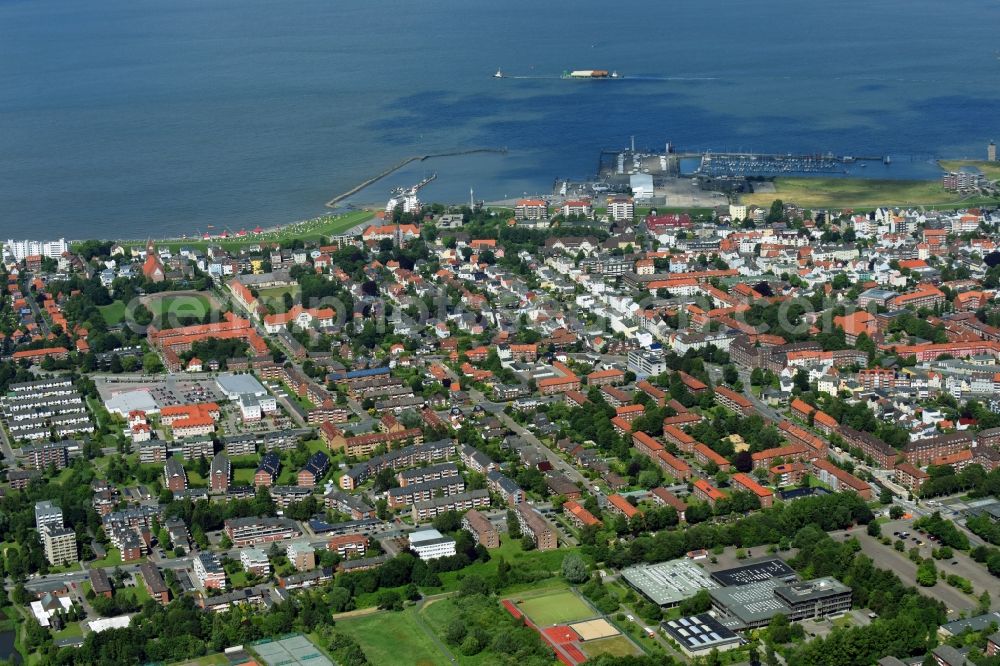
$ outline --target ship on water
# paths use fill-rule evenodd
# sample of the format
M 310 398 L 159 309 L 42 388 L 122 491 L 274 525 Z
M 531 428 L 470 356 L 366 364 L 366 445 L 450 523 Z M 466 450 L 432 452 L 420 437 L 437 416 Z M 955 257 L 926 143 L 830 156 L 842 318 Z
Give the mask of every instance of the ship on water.
M 617 71 L 612 71 L 596 69 L 597 70 L 578 70 L 564 71 L 562 75 L 563 79 L 616 79 L 621 78 Z

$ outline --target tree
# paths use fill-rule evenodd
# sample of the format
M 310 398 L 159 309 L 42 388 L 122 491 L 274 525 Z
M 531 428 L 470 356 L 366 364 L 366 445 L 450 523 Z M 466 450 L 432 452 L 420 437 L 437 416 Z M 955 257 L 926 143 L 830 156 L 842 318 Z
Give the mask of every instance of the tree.
M 522 550 L 527 551 L 533 550 L 536 548 L 536 544 L 533 538 L 529 535 L 526 534 L 522 536 L 521 540 Z
M 517 518 L 517 515 L 513 509 L 508 509 L 506 515 L 506 519 L 509 537 L 516 539 L 521 537 L 522 533 L 519 522 Z
M 680 604 L 679 609 L 682 616 L 687 616 L 694 615 L 706 612 L 711 609 L 711 597 L 706 589 L 700 589 L 695 595 L 684 600 Z
M 977 610 L 978 614 L 985 614 L 989 612 L 991 607 L 991 596 L 987 589 L 978 597 Z
M 903 508 L 898 505 L 893 504 L 889 510 L 889 517 L 894 520 L 897 520 L 903 517 L 904 512 Z
M 916 575 L 916 579 L 919 585 L 926 587 L 930 587 L 935 585 L 937 581 L 937 569 L 932 559 L 925 559 L 919 564 Z
M 580 584 L 584 582 L 589 578 L 589 574 L 587 566 L 582 557 L 576 553 L 571 553 L 563 558 L 561 567 L 562 575 L 567 581 L 573 584 Z
M 378 609 L 398 611 L 403 609 L 403 601 L 401 595 L 396 590 L 379 590 L 376 598 Z

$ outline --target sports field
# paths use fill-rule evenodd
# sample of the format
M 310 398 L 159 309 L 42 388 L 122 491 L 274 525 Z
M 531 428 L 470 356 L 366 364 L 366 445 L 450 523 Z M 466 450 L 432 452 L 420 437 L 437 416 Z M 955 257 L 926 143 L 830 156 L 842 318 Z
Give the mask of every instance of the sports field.
M 601 655 L 624 656 L 640 654 L 640 652 L 632 642 L 624 636 L 618 636 L 590 641 L 581 644 L 581 648 L 589 658 L 595 658 Z
M 405 663 L 417 666 L 444 666 L 449 664 L 449 659 L 435 644 L 425 628 L 419 625 L 412 611 L 396 612 L 381 612 L 337 621 L 337 628 L 351 635 L 357 640 L 371 664 L 390 664 Z
M 564 590 L 531 597 L 519 596 L 512 599 L 518 609 L 530 618 L 538 627 L 545 627 L 555 624 L 566 624 L 595 617 L 598 614 L 573 592 Z

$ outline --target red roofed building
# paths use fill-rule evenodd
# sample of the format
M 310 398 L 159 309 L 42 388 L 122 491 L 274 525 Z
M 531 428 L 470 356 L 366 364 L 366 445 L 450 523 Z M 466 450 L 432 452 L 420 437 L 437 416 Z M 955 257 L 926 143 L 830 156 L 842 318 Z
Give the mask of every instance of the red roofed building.
M 857 339 L 863 332 L 870 338 L 874 337 L 877 331 L 876 318 L 868 312 L 863 310 L 859 310 L 850 315 L 840 316 L 834 317 L 834 325 L 843 329 L 845 333 L 845 340 L 847 344 L 854 345 Z
M 632 434 L 633 445 L 636 450 L 643 455 L 651 458 L 655 457 L 656 453 L 664 449 L 663 445 L 646 433 L 641 431 L 638 431 Z
M 598 527 L 603 523 L 589 511 L 576 501 L 572 500 L 563 503 L 563 511 L 568 520 L 579 529 L 593 525 Z
M 662 407 L 665 403 L 667 399 L 667 395 L 665 391 L 655 386 L 646 380 L 643 380 L 636 383 L 636 389 L 643 392 L 655 401 L 656 405 Z
M 871 486 L 867 483 L 834 465 L 825 459 L 818 459 L 812 462 L 813 467 L 821 481 L 829 485 L 835 492 L 846 491 L 856 491 L 862 499 L 869 500 L 873 499 L 873 492 Z
M 706 501 L 713 506 L 720 500 L 725 498 L 725 495 L 719 490 L 703 479 L 698 478 L 693 485 L 693 494 L 702 501 Z
M 536 220 L 548 218 L 548 203 L 543 199 L 519 199 L 515 205 L 515 219 L 520 220 Z
M 568 367 L 559 362 L 553 362 L 553 367 L 563 375 L 561 376 L 542 379 L 537 382 L 538 391 L 543 395 L 549 395 L 571 391 L 579 391 L 581 387 L 581 381 Z
M 755 495 L 759 500 L 762 508 L 767 508 L 773 505 L 773 500 L 774 496 L 773 491 L 760 485 L 758 482 L 746 474 L 742 473 L 737 473 L 731 476 L 731 481 L 734 487 L 738 489 L 747 491 Z
M 816 410 L 813 419 L 813 424 L 815 428 L 827 435 L 829 435 L 836 431 L 838 424 L 834 418 L 821 410 Z
M 662 506 L 671 506 L 676 510 L 680 521 L 685 521 L 685 513 L 687 506 L 685 502 L 677 497 L 667 489 L 662 487 L 655 487 L 650 492 L 650 497 L 658 504 Z
M 290 324 L 302 329 L 308 328 L 314 321 L 319 328 L 333 327 L 335 312 L 333 308 L 306 308 L 301 305 L 296 305 L 283 314 L 265 315 L 264 320 L 265 330 L 269 333 L 277 333 Z
M 727 408 L 744 416 L 749 416 L 755 413 L 753 406 L 745 397 L 725 387 L 720 386 L 715 388 L 715 402 Z
M 612 368 L 610 369 L 595 371 L 587 375 L 587 384 L 590 386 L 615 385 L 624 383 L 625 373 L 621 370 Z
M 936 458 L 930 462 L 930 465 L 939 467 L 944 466 L 950 466 L 957 472 L 972 464 L 974 455 L 971 449 L 966 449 L 961 451 Z
M 775 484 L 779 486 L 786 486 L 799 485 L 805 477 L 808 471 L 806 465 L 801 462 L 793 462 L 772 466 L 769 471 L 772 476 L 775 480 Z
M 690 393 L 697 396 L 704 392 L 708 389 L 707 385 L 701 381 L 682 371 L 678 371 L 677 373 L 683 383 Z
M 630 423 L 634 422 L 635 420 L 644 415 L 645 409 L 643 405 L 639 404 L 640 405 L 627 405 L 616 408 L 616 416 Z
M 151 281 L 157 283 L 164 281 L 166 276 L 165 269 L 152 241 L 148 241 L 146 251 L 146 257 L 142 268 L 144 276 Z
M 779 423 L 778 428 L 789 442 L 800 444 L 806 447 L 809 451 L 809 457 L 825 457 L 828 452 L 828 445 L 826 441 L 801 427 L 789 421 L 783 421 Z
M 611 494 L 607 496 L 608 504 L 608 509 L 623 516 L 629 520 L 640 513 L 638 509 L 628 502 L 626 498 L 618 494 Z
M 674 444 L 681 452 L 690 454 L 694 452 L 694 447 L 697 442 L 693 437 L 674 425 L 664 426 L 663 436 L 665 440 Z
M 31 363 L 37 362 L 47 357 L 51 357 L 57 360 L 65 359 L 69 352 L 65 347 L 52 347 L 48 348 L 17 351 L 12 354 L 12 360 L 16 361 L 25 360 Z
M 798 443 L 792 443 L 786 446 L 778 447 L 756 452 L 751 455 L 754 469 L 766 468 L 770 468 L 775 462 L 779 458 L 786 462 L 797 460 L 803 460 L 808 458 L 806 447 Z
M 929 474 L 921 470 L 908 462 L 902 462 L 896 465 L 894 477 L 897 483 L 915 494 L 919 493 L 922 484 L 929 478 Z
M 713 463 L 718 467 L 720 471 L 727 471 L 731 468 L 729 461 L 706 445 L 706 444 L 698 442 L 694 447 L 693 451 L 696 461 L 704 468 Z
M 680 481 L 685 481 L 691 477 L 692 471 L 690 466 L 684 461 L 665 450 L 661 450 L 656 452 L 654 460 L 665 473 Z
M 922 307 L 932 308 L 936 305 L 941 304 L 946 300 L 943 292 L 935 286 L 925 283 L 920 283 L 914 291 L 899 295 L 893 298 L 890 303 L 891 307 L 898 309 L 908 307 L 914 309 L 918 309 Z
M 616 416 L 611 419 L 611 423 L 617 434 L 624 435 L 631 432 L 632 428 L 631 423 L 620 417 Z

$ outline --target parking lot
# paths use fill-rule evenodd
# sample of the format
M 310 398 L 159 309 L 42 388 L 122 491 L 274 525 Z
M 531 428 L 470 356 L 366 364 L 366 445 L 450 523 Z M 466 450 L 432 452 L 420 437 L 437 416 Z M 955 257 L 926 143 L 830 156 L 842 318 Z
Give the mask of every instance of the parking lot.
M 219 391 L 214 378 L 195 378 L 181 374 L 170 374 L 161 380 L 139 376 L 103 376 L 95 377 L 95 384 L 101 398 L 105 402 L 116 394 L 142 389 L 147 390 L 160 408 L 168 406 L 204 402 L 216 402 L 225 400 L 224 395 Z
M 873 559 L 876 566 L 894 571 L 906 584 L 916 586 L 916 565 L 908 557 L 909 550 L 914 547 L 918 548 L 922 557 L 931 559 L 933 549 L 940 545 L 913 530 L 912 519 L 903 519 L 882 524 L 882 534 L 894 542 L 898 538 L 893 532 L 909 532 L 908 536 L 903 539 L 905 546 L 904 552 L 900 553 L 891 545 L 884 545 L 863 530 L 854 530 L 851 534 L 859 539 L 863 552 Z M 955 550 L 952 557 L 946 560 L 935 560 L 937 569 L 948 574 L 955 574 L 971 581 L 976 596 L 985 590 L 995 590 L 997 580 L 980 564 L 971 559 L 966 553 Z M 932 588 L 919 588 L 924 594 L 939 599 L 948 606 L 950 619 L 955 619 L 960 611 L 976 607 L 976 599 L 949 585 L 940 579 Z M 993 609 L 1000 607 L 1000 600 L 994 599 Z

